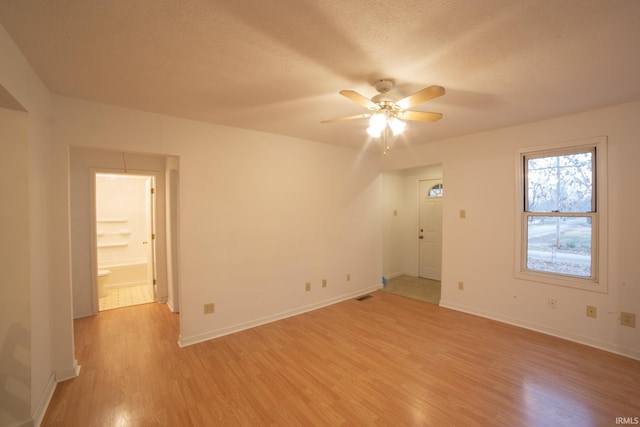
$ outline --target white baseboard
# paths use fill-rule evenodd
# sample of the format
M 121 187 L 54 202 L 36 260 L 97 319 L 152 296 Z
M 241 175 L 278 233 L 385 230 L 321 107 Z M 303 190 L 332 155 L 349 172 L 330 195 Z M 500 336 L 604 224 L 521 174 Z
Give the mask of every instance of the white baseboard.
M 89 312 L 81 311 L 83 312 L 75 313 L 74 311 L 73 316 L 73 318 L 76 319 L 92 316 L 98 314 L 91 311 Z
M 49 379 L 46 386 L 44 391 L 32 415 L 33 420 L 33 424 L 35 427 L 39 427 L 43 419 L 52 397 L 56 388 L 57 383 L 55 379 L 55 375 L 53 373 Z
M 419 277 L 418 273 L 412 272 L 397 272 L 385 276 L 388 280 L 403 276 L 407 276 L 415 278 L 417 278 Z
M 77 362 L 74 358 L 73 367 L 67 369 L 61 370 L 57 370 L 54 374 L 56 382 L 61 382 L 70 379 L 75 378 L 79 375 L 81 366 Z
M 37 405 L 32 414 L 32 420 L 25 424 L 20 424 L 20 426 L 39 427 L 43 419 L 55 391 L 58 382 L 60 382 L 74 378 L 75 378 L 79 375 L 81 367 L 74 358 L 73 367 L 67 369 L 55 371 L 50 377 L 46 385 L 43 393 L 39 400 Z
M 441 300 L 439 305 L 442 307 L 498 321 L 556 337 L 581 344 L 627 357 L 640 361 L 640 351 L 618 346 L 614 344 L 575 334 L 559 330 L 542 325 L 494 313 L 488 312 L 471 307 Z
M 381 289 L 382 285 L 377 285 L 369 288 L 359 290 L 333 298 L 288 311 L 257 319 L 228 327 L 215 330 L 199 335 L 188 337 L 180 337 L 177 344 L 181 347 L 184 347 L 224 336 L 283 319 L 318 309 L 360 296 Z
M 173 304 L 173 300 L 169 299 L 166 302 L 166 304 L 172 313 L 176 313 L 179 311 L 175 309 Z
M 16 423 L 11 425 L 10 427 L 32 427 L 36 426 L 32 418 L 29 419 L 25 421 L 20 421 Z

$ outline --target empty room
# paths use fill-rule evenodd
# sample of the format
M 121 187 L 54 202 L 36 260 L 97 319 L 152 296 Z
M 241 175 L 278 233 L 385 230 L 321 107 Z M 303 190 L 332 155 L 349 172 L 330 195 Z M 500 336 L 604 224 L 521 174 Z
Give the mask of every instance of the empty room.
M 640 3 L 634 0 L 525 0 L 350 2 L 320 1 L 129 1 L 4 0 L 0 2 L 0 161 L 2 165 L 0 224 L 4 275 L 0 301 L 0 426 L 444 426 L 606 426 L 640 424 L 640 304 L 638 196 L 640 145 Z

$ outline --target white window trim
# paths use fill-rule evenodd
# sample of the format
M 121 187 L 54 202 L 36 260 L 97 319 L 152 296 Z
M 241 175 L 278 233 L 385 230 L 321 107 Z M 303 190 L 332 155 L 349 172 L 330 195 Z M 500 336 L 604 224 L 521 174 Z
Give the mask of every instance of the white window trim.
M 516 214 L 515 222 L 516 226 L 515 243 L 515 275 L 517 279 L 575 288 L 603 293 L 608 293 L 608 250 L 607 183 L 607 136 L 556 143 L 548 145 L 522 148 L 517 150 L 516 156 L 516 206 L 515 210 Z M 527 230 L 523 227 L 524 207 L 524 176 L 523 159 L 525 155 L 545 151 L 587 148 L 596 148 L 596 181 L 596 201 L 597 221 L 593 221 L 592 225 L 595 229 L 592 244 L 597 248 L 594 254 L 596 258 L 594 264 L 596 270 L 594 278 L 582 279 L 557 274 L 525 270 L 526 262 L 524 258 L 526 251 L 524 247 L 527 241 L 524 234 Z

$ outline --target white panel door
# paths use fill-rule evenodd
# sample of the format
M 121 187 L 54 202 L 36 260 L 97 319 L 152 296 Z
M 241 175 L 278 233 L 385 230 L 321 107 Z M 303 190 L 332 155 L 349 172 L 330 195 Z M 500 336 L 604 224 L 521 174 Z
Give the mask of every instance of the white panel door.
M 442 180 L 421 180 L 419 183 L 419 231 L 418 235 L 419 241 L 419 277 L 441 281 L 442 249 L 442 201 L 443 191 Z

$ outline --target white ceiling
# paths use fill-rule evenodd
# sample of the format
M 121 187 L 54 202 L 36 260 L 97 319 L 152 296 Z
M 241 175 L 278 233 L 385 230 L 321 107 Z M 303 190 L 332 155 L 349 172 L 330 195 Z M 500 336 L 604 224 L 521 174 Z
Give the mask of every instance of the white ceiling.
M 376 93 L 371 84 L 382 76 L 395 79 L 399 95 L 407 95 L 433 84 L 444 86 L 448 94 L 413 109 L 444 113 L 443 119 L 434 123 L 412 122 L 400 144 L 412 145 L 640 99 L 640 0 L 627 0 L 290 0 L 268 1 L 216 0 L 0 0 L 0 21 L 50 90 L 57 94 L 185 118 L 303 138 L 360 149 L 367 143 L 366 120 L 321 124 L 321 120 L 364 113 L 365 109 L 338 94 L 339 89 L 353 89 L 368 97 Z

